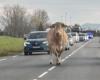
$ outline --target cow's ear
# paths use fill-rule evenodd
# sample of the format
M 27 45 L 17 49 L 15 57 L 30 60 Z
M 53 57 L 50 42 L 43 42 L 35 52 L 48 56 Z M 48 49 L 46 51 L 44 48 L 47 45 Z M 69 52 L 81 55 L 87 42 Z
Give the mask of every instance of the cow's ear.
M 55 26 L 55 24 L 53 24 L 49 27 L 52 28 L 56 27 Z
M 50 27 L 51 28 L 53 28 L 52 24 Z
M 60 24 L 63 26 L 61 27 L 65 27 L 65 24 L 64 23 Z
M 52 26 L 48 26 L 51 28 L 52 28 Z

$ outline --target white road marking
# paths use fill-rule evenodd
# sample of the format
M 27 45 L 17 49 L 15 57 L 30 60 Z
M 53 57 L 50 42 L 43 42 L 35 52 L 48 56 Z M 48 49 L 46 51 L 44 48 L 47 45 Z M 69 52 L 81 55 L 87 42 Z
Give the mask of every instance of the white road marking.
M 0 61 L 3 61 L 8 59 L 6 58 L 4 59 L 0 59 Z M 17 56 L 18 55 L 14 56 L 10 56 L 13 58 L 16 58 Z
M 49 72 L 47 71 L 43 73 L 39 76 L 37 77 L 40 78 L 41 78 Z
M 61 60 L 63 62 L 67 59 L 65 58 Z
M 75 50 L 69 55 L 62 59 L 62 63 L 63 62 L 67 59 L 73 55 L 82 48 L 91 41 L 91 40 L 87 42 L 80 47 Z M 39 76 L 38 77 L 37 79 L 32 79 L 34 80 L 38 80 L 38 78 L 41 78 L 45 75 L 50 71 L 51 71 L 56 68 L 56 66 L 52 66 L 52 67 L 48 69 L 49 70 L 43 73 Z
M 52 67 L 48 69 L 48 71 L 52 71 L 55 67 L 56 69 L 56 66 L 52 66 Z
M 32 80 L 36 80 L 38 79 L 34 79 Z
M 11 57 L 16 58 L 18 56 L 13 56 Z
M 0 59 L 0 61 L 3 61 L 8 59 Z

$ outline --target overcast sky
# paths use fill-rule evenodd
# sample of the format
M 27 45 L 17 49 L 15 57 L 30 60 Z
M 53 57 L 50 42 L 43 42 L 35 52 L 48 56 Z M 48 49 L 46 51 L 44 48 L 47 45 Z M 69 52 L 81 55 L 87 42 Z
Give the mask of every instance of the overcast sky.
M 47 11 L 50 18 L 50 22 L 62 21 L 63 22 L 68 21 L 65 23 L 70 24 L 70 23 L 72 24 L 77 23 L 81 24 L 86 23 L 100 23 L 100 0 L 0 0 L 0 7 L 1 7 L 0 9 L 2 9 L 3 6 L 7 4 L 11 5 L 18 4 L 29 9 L 29 13 L 30 11 L 31 13 L 32 9 L 45 9 Z

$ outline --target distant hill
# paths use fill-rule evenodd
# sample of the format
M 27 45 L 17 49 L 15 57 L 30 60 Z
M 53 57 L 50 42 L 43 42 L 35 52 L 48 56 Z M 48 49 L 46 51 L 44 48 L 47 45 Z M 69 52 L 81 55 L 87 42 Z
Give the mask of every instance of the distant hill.
M 82 25 L 81 24 L 81 28 L 84 30 L 100 30 L 100 24 L 95 24 L 87 23 Z

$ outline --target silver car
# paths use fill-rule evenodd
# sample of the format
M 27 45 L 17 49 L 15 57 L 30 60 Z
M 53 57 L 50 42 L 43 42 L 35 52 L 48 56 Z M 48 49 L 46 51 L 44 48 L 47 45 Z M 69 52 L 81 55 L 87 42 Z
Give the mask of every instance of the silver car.
M 82 41 L 88 41 L 89 39 L 87 33 L 79 33 L 79 40 Z
M 72 33 L 68 33 L 68 37 L 69 43 L 72 47 L 74 44 L 74 39 L 72 35 L 70 34 Z

